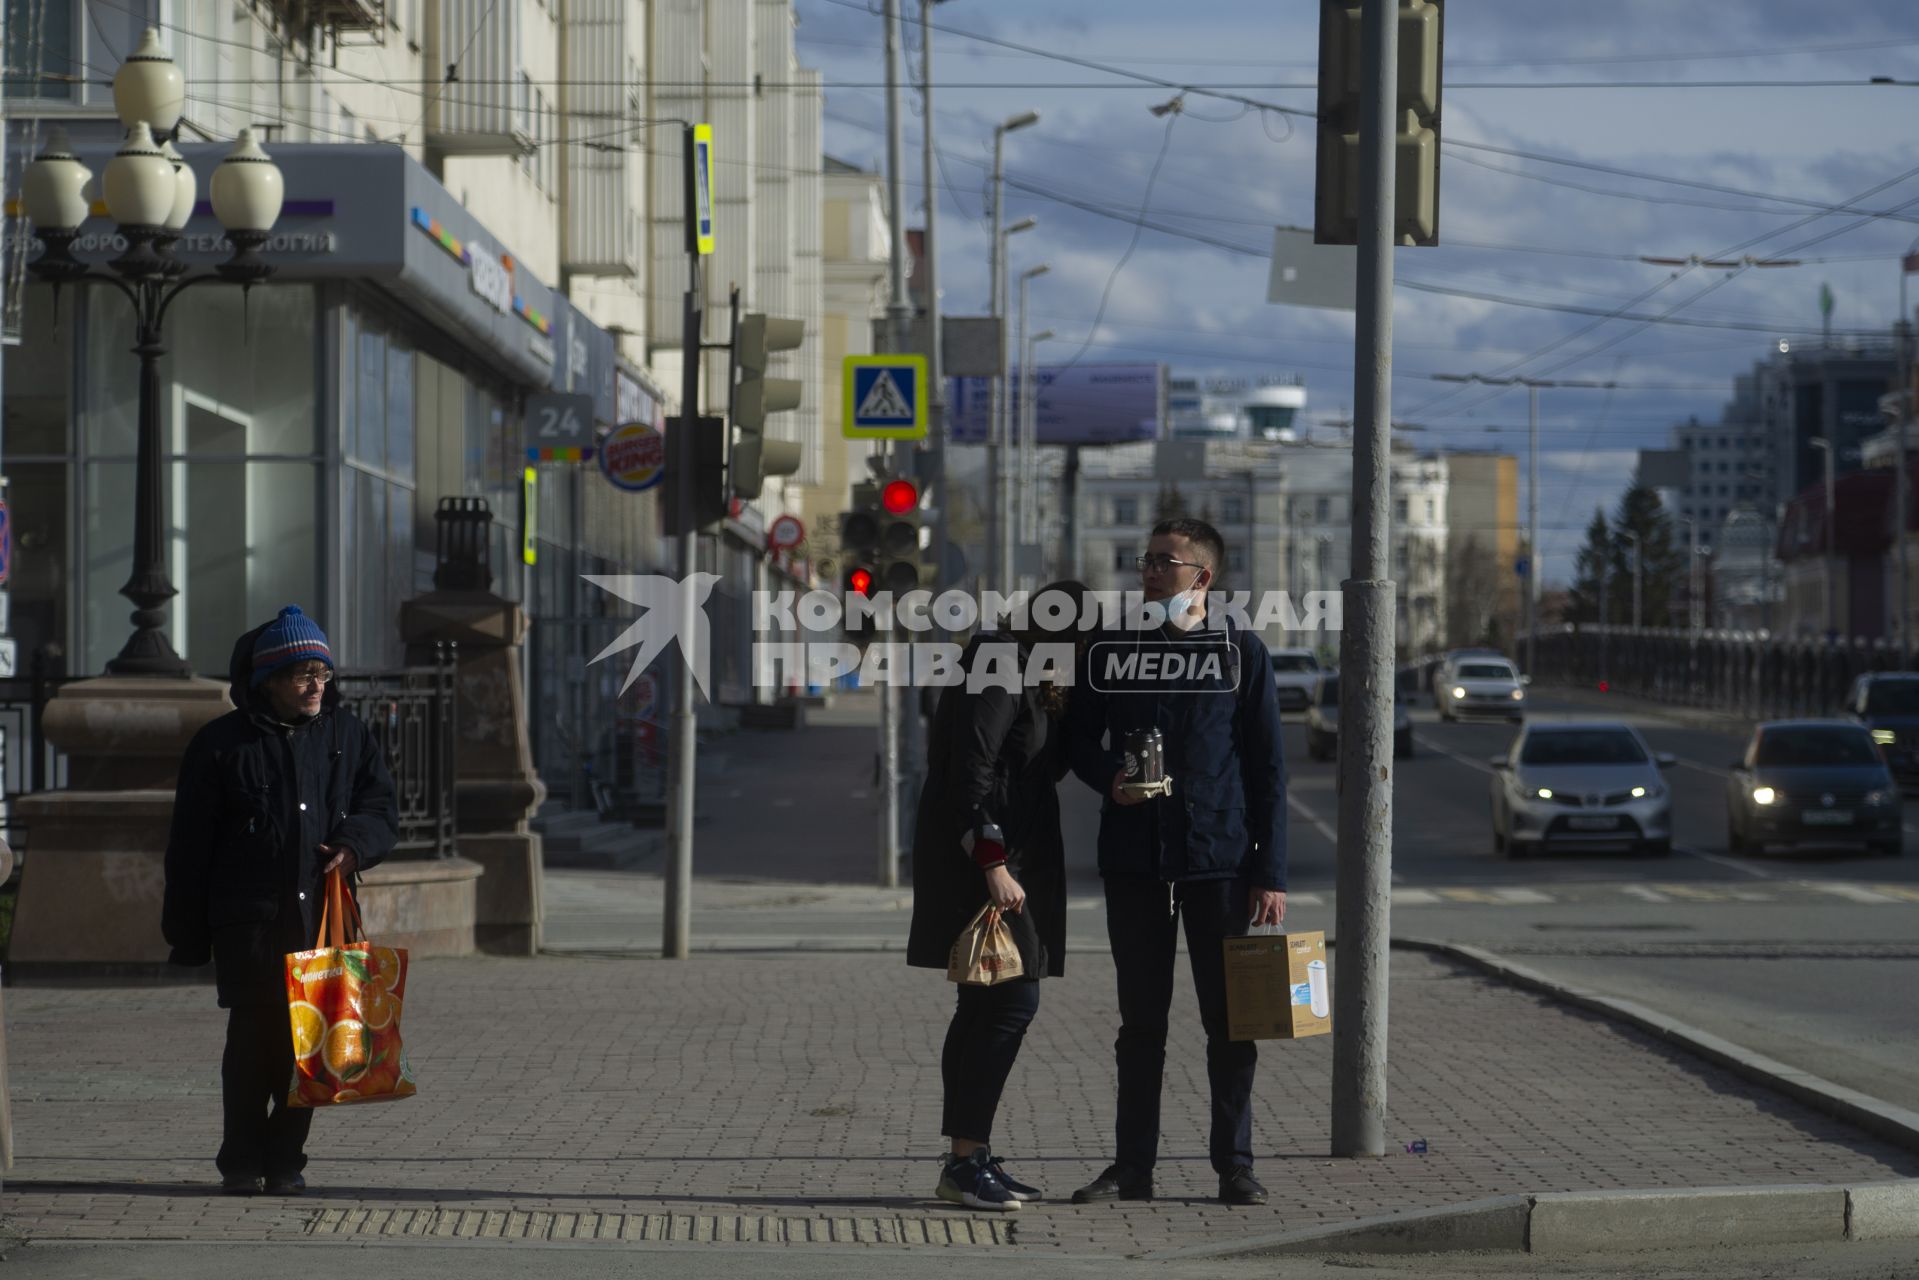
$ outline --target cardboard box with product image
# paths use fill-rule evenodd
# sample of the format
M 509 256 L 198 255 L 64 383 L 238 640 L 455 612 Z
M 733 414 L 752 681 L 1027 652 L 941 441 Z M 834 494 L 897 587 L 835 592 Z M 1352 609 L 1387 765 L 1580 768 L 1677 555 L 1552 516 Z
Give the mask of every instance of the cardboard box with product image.
M 1330 990 L 1323 930 L 1285 934 L 1255 934 L 1223 940 L 1230 1039 L 1237 1040 L 1294 1039 L 1331 1032 Z

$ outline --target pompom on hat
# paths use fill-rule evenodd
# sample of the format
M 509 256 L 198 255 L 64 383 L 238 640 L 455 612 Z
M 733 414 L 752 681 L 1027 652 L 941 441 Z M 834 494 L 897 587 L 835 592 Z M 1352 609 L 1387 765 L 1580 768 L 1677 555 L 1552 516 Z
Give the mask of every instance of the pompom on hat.
M 255 642 L 252 658 L 251 686 L 256 687 L 273 673 L 296 663 L 311 661 L 321 661 L 331 670 L 334 665 L 325 633 L 294 604 L 282 609 L 275 620 L 262 630 Z

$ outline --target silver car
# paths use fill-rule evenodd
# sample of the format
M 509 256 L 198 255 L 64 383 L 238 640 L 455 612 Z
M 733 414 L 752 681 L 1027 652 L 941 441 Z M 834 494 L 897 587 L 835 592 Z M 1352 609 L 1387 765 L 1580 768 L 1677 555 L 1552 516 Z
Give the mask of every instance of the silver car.
M 1339 718 L 1339 683 L 1336 671 L 1328 671 L 1320 676 L 1306 718 L 1308 758 L 1317 761 L 1330 761 L 1336 753 Z M 1395 690 L 1393 713 L 1394 754 L 1396 758 L 1410 758 L 1413 754 L 1412 723 L 1404 698 Z
M 1652 752 L 1638 732 L 1625 723 L 1611 721 L 1531 723 L 1519 732 L 1506 755 L 1492 757 L 1491 805 L 1495 852 L 1514 859 L 1555 847 L 1611 848 L 1665 857 L 1672 850 L 1671 793 L 1662 773 L 1676 762 L 1671 755 Z
M 1468 656 L 1447 665 L 1434 696 L 1442 720 L 1456 720 L 1466 716 L 1487 716 L 1518 722 L 1523 719 L 1526 705 L 1525 681 L 1510 660 L 1498 657 Z

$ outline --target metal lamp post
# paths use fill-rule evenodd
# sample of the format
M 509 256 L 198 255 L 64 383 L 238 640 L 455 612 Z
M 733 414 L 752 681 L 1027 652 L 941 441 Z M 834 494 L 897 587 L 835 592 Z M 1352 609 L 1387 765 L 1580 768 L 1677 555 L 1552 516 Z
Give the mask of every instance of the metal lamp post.
M 1040 263 L 1021 272 L 1019 278 L 1017 321 L 1018 383 L 1010 420 L 1015 425 L 1008 441 L 1016 451 L 1016 461 L 1012 468 L 1025 480 L 1030 480 L 1031 459 L 1026 440 L 1026 409 L 1030 394 L 1030 354 L 1027 335 L 1029 285 L 1032 280 L 1048 274 L 1050 265 Z M 1028 510 L 1032 504 L 1032 496 L 1027 483 L 1010 487 L 1008 515 L 1015 531 L 1008 539 L 1030 540 Z
M 185 101 L 184 79 L 150 28 L 141 47 L 126 59 L 113 81 L 116 110 L 128 131 L 125 142 L 106 167 L 99 185 L 110 215 L 129 247 L 104 270 L 76 261 L 71 250 L 90 209 L 86 193 L 91 175 L 72 152 L 63 130 L 54 130 L 44 151 L 22 173 L 22 203 L 46 251 L 30 268 L 36 277 L 56 286 L 85 283 L 111 286 L 126 298 L 135 311 L 135 352 L 140 361 L 132 573 L 120 592 L 134 605 L 132 635 L 106 669 L 114 676 L 191 676 L 164 630 L 167 601 L 177 594 L 166 569 L 160 378 L 164 322 L 172 303 L 185 290 L 201 283 L 224 282 L 248 287 L 267 278 L 274 268 L 259 256 L 281 211 L 284 195 L 282 174 L 246 129 L 212 177 L 209 192 L 213 209 L 235 251 L 229 261 L 195 274 L 174 257 L 174 248 L 196 206 L 196 177 L 168 140 L 178 123 Z
M 1038 124 L 1039 114 L 1029 110 L 1004 120 L 994 128 L 993 150 L 989 277 L 989 312 L 998 323 L 997 376 L 992 380 L 989 404 L 987 467 L 987 578 L 1000 573 L 1006 532 L 999 525 L 1002 519 L 1000 462 L 1002 443 L 1000 433 L 1003 407 L 1006 401 L 1007 353 L 1005 334 L 1005 249 L 1003 223 L 1003 150 L 1005 134 Z
M 1836 459 L 1834 445 L 1828 437 L 1812 437 L 1809 443 L 1824 454 L 1824 492 L 1825 496 L 1824 555 L 1826 572 L 1822 576 L 1826 622 L 1828 639 L 1836 639 L 1838 635 L 1836 612 L 1837 595 L 1832 580 L 1834 570 L 1836 493 L 1835 482 Z
M 1041 545 L 1039 490 L 1034 483 L 1037 463 L 1037 401 L 1038 381 L 1035 362 L 1038 344 L 1055 339 L 1055 332 L 1047 328 L 1031 335 L 1023 341 L 1022 362 L 1022 418 L 1020 448 L 1020 473 L 1023 479 L 1021 506 L 1021 526 L 1023 540 L 1030 545 Z M 1025 372 L 1028 368 L 1036 370 L 1029 382 Z
M 992 572 L 1001 590 L 1010 590 L 1013 560 L 1011 550 L 1014 534 L 1008 523 L 1010 508 L 1010 470 L 1006 465 L 1007 455 L 1013 444 L 1010 386 L 1004 317 L 1007 309 L 1005 276 L 1008 241 L 1011 236 L 1034 229 L 1039 221 L 1030 215 L 996 232 L 997 313 L 1001 318 L 998 361 L 999 377 L 996 384 L 1002 392 L 994 404 L 993 420 L 990 425 L 989 466 L 989 506 L 992 512 L 991 527 L 995 531 L 997 552 L 993 559 Z
M 1632 601 L 1631 624 L 1632 628 L 1635 633 L 1641 628 L 1641 590 L 1642 578 L 1641 539 L 1637 534 L 1622 530 L 1618 536 L 1631 542 L 1633 547 L 1632 584 Z

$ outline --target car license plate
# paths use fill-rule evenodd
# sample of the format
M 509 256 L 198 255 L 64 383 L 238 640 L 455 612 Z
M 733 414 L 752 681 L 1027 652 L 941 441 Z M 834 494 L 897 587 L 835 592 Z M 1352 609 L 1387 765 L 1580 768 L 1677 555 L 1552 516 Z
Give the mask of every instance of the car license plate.
M 1608 815 L 1606 816 L 1584 816 L 1572 817 L 1567 820 L 1568 828 L 1572 830 L 1589 831 L 1615 830 L 1619 821 L 1617 816 Z
M 1853 812 L 1846 810 L 1814 810 L 1802 812 L 1802 821 L 1807 826 L 1841 826 L 1850 825 L 1853 820 Z

